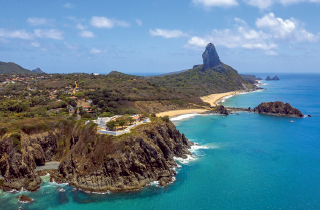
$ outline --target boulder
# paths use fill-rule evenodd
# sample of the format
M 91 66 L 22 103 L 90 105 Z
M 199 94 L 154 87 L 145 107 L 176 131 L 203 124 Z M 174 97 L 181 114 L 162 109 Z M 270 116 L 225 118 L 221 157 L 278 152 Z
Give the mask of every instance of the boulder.
M 33 200 L 33 199 L 27 196 L 22 194 L 22 195 L 19 196 L 19 198 L 18 202 L 21 203 L 29 203 L 35 200 Z

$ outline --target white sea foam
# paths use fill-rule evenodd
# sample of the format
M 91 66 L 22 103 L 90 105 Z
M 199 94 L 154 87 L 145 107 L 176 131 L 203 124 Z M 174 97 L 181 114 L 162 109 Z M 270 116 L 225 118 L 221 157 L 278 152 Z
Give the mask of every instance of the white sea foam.
M 169 120 L 173 121 L 177 121 L 185 119 L 191 118 L 195 116 L 199 115 L 201 114 L 184 114 L 186 115 L 182 115 L 175 117 L 174 117 Z
M 52 179 L 52 182 L 48 182 L 53 185 L 56 185 L 61 186 L 59 185 L 65 186 L 70 184 L 66 183 L 58 183 L 53 180 L 55 179 Z

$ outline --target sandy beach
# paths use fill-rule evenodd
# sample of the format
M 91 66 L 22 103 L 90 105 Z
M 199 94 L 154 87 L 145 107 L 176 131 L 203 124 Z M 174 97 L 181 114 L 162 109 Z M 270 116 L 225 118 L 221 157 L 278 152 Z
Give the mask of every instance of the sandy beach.
M 190 114 L 200 114 L 205 112 L 209 110 L 206 109 L 189 109 L 185 110 L 175 110 L 163 112 L 157 114 L 158 117 L 168 116 L 171 118 L 176 117 L 181 115 Z M 227 96 L 234 95 L 240 92 L 241 91 L 231 91 L 233 92 L 229 92 L 223 93 L 213 94 L 206 96 L 201 97 L 202 101 L 209 103 L 210 103 L 210 105 L 214 107 L 217 106 L 218 101 Z
M 217 106 L 217 102 L 224 97 L 237 94 L 238 93 L 240 92 L 238 91 L 233 91 L 231 92 L 223 93 L 213 94 L 206 96 L 201 97 L 202 101 L 209 103 L 210 103 L 210 105 L 214 107 Z
M 175 110 L 163 112 L 156 114 L 158 117 L 162 117 L 167 115 L 168 116 L 171 118 L 186 114 L 200 114 L 205 112 L 209 110 L 203 109 L 188 109 L 186 110 Z

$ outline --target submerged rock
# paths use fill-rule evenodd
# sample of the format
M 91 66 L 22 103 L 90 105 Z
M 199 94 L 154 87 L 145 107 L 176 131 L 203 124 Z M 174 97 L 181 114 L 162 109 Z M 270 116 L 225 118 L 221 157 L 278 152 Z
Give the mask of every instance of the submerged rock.
M 253 112 L 261 114 L 272 115 L 281 116 L 294 117 L 298 117 L 300 118 L 305 116 L 298 110 L 299 109 L 294 108 L 288 103 L 284 104 L 283 102 L 279 101 L 275 102 L 264 102 L 262 103 L 257 107 L 253 109 Z

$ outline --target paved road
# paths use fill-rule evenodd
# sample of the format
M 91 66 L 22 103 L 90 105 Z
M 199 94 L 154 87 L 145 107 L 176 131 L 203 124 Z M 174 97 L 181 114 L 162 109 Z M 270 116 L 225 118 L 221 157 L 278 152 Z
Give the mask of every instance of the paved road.
M 58 167 L 60 163 L 58 162 L 48 162 L 43 166 L 38 166 L 36 167 L 36 171 L 45 170 L 58 169 Z

